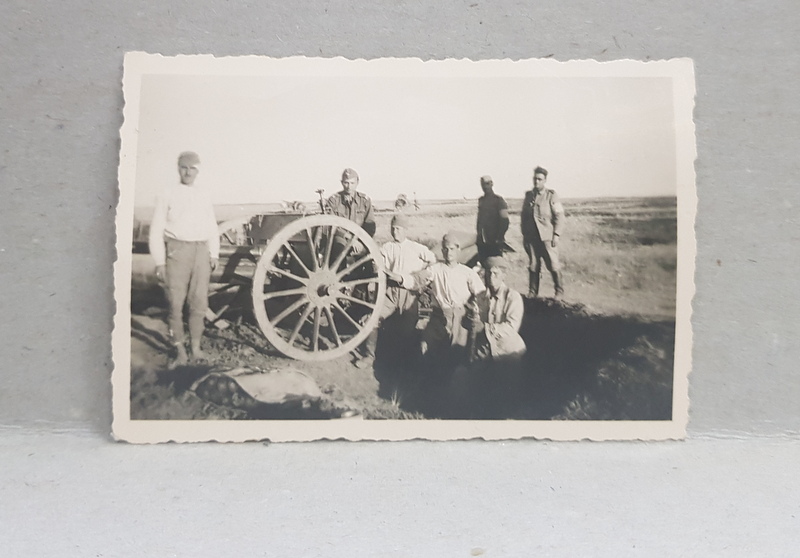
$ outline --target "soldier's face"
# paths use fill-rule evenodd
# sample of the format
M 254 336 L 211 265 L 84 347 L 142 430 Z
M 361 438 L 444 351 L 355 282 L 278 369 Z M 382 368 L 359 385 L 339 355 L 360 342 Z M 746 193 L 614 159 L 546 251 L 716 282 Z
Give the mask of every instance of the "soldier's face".
M 181 183 L 188 186 L 193 184 L 199 172 L 199 168 L 197 166 L 193 166 L 183 163 L 179 163 L 179 172 Z
M 400 226 L 391 226 L 391 232 L 393 240 L 397 242 L 402 242 L 406 237 L 406 231 L 404 227 Z
M 451 264 L 458 262 L 458 257 L 460 250 L 459 246 L 453 243 L 448 242 L 443 244 L 442 249 L 444 259 L 446 263 Z
M 347 195 L 351 194 L 355 191 L 358 184 L 358 178 L 344 178 L 341 182 L 343 190 Z
M 503 285 L 504 277 L 504 273 L 502 268 L 496 266 L 491 268 L 487 271 L 486 278 L 487 282 L 487 286 L 491 289 L 495 291 L 499 289 Z
M 546 182 L 547 178 L 544 174 L 540 173 L 536 173 L 533 178 L 533 181 L 535 189 L 540 190 L 544 189 Z
M 485 194 L 489 194 L 493 189 L 493 184 L 491 183 L 487 183 L 481 182 L 481 187 L 484 193 Z

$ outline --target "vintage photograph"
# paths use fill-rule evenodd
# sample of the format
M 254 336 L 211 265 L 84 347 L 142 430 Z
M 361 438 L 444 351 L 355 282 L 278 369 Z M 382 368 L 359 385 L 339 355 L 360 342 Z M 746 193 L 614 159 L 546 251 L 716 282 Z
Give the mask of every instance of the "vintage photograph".
M 685 436 L 691 356 L 691 304 L 695 255 L 694 78 L 691 60 L 641 62 L 373 59 L 176 56 L 130 53 L 125 56 L 117 228 L 113 393 L 115 438 L 132 442 L 363 439 L 671 439 Z

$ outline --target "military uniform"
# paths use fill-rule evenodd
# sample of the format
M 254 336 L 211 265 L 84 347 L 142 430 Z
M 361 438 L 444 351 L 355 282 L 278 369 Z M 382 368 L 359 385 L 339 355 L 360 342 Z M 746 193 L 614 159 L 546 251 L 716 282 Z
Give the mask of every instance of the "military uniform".
M 357 224 L 363 228 L 373 237 L 376 227 L 373 207 L 370 198 L 361 192 L 355 191 L 350 196 L 346 196 L 343 190 L 327 198 L 325 213 L 336 215 L 347 219 Z
M 474 270 L 462 264 L 458 264 L 452 267 L 443 262 L 439 262 L 430 267 L 432 289 L 434 300 L 431 316 L 423 333 L 423 338 L 430 353 L 436 359 L 444 358 L 456 362 L 462 360 L 468 341 L 469 333 L 463 322 L 466 312 L 466 305 L 485 289 L 484 283 Z
M 554 237 L 559 236 L 563 228 L 564 218 L 564 209 L 555 191 L 550 189 L 543 189 L 540 193 L 533 189 L 526 192 L 521 215 L 521 227 L 525 249 L 529 258 L 529 295 L 535 297 L 538 293 L 542 259 L 552 276 L 557 297 L 563 294 L 563 281 L 559 257 L 558 248 L 551 245 Z
M 436 257 L 427 247 L 405 238 L 402 242 L 391 241 L 384 244 L 381 250 L 385 270 L 401 275 L 401 282 L 388 281 L 385 299 L 381 309 L 381 316 L 379 324 L 370 334 L 362 347 L 362 351 L 367 358 L 374 358 L 378 339 L 379 330 L 391 317 L 395 325 L 392 339 L 393 345 L 402 348 L 395 352 L 400 356 L 409 354 L 402 352 L 409 349 L 408 339 L 415 330 L 418 317 L 418 297 L 421 286 L 417 279 L 417 273 L 431 265 L 436 263 Z
M 504 285 L 495 294 L 487 290 L 476 295 L 476 304 L 479 315 L 475 317 L 484 323 L 484 328 L 476 338 L 475 357 L 479 360 L 492 360 L 501 362 L 516 361 L 520 359 L 525 352 L 526 348 L 524 341 L 519 334 L 524 312 L 524 307 L 521 295 L 517 292 Z
M 477 233 L 477 244 L 479 261 L 483 262 L 488 257 L 501 255 L 505 235 L 509 224 L 507 203 L 504 198 L 490 191 L 478 200 Z

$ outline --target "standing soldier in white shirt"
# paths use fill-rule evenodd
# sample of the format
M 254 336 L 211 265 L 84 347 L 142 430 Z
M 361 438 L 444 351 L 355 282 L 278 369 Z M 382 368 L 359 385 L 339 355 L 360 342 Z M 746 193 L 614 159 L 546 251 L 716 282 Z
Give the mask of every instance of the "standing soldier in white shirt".
M 178 159 L 178 170 L 181 182 L 170 187 L 157 199 L 149 235 L 149 248 L 156 265 L 156 275 L 165 288 L 169 306 L 168 324 L 171 338 L 176 350 L 175 358 L 169 364 L 170 369 L 189 363 L 186 350 L 183 317 L 184 305 L 188 305 L 189 315 L 188 321 L 192 356 L 196 359 L 205 358 L 200 346 L 204 327 L 204 318 L 208 305 L 208 291 L 211 272 L 217 267 L 219 255 L 219 235 L 213 206 L 208 192 L 195 184 L 199 170 L 200 160 L 195 152 L 182 152 Z
M 390 317 L 397 316 L 398 326 L 397 331 L 399 337 L 394 344 L 398 347 L 410 346 L 407 339 L 414 333 L 418 315 L 418 301 L 419 291 L 424 285 L 418 284 L 417 274 L 436 262 L 436 256 L 425 246 L 406 238 L 409 220 L 405 214 L 400 213 L 393 216 L 391 223 L 392 240 L 383 245 L 381 251 L 384 268 L 388 282 L 385 300 L 381 309 L 381 324 L 373 330 L 361 348 L 363 356 L 356 360 L 356 366 L 363 369 L 374 361 L 379 329 Z

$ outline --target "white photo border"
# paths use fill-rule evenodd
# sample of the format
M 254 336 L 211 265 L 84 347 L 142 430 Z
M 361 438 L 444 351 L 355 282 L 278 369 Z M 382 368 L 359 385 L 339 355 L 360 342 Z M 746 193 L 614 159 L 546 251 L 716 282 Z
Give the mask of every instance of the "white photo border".
M 685 438 L 689 414 L 688 379 L 691 368 L 692 340 L 691 320 L 696 250 L 694 229 L 697 201 L 694 164 L 696 157 L 695 127 L 692 119 L 695 93 L 694 67 L 690 59 L 647 61 L 622 60 L 602 63 L 592 60 L 557 61 L 552 59 L 471 61 L 466 59 L 430 61 L 403 59 L 349 60 L 295 57 L 281 59 L 252 56 L 218 58 L 210 55 L 185 55 L 171 57 L 132 51 L 125 56 L 123 84 L 124 104 L 119 173 L 120 194 L 116 222 L 117 259 L 114 266 L 116 312 L 112 340 L 113 438 L 134 443 L 223 441 L 234 442 L 269 440 L 274 442 L 323 440 L 463 440 L 467 439 L 630 440 L 660 440 Z M 676 328 L 671 421 L 383 420 L 340 419 L 324 420 L 130 420 L 131 374 L 131 254 L 142 76 L 149 74 L 239 76 L 240 75 L 278 75 L 465 76 L 502 77 L 506 76 L 579 77 L 663 77 L 672 79 L 676 144 L 678 252 L 677 257 Z

